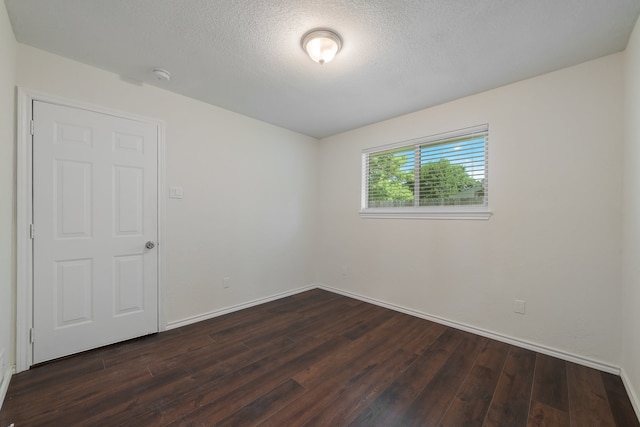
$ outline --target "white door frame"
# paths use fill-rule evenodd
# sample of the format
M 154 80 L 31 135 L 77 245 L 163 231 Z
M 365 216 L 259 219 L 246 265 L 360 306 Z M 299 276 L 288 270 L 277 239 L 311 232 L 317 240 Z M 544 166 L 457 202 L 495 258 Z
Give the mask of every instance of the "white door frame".
M 33 184 L 32 179 L 32 141 L 31 126 L 33 114 L 32 107 L 33 101 L 41 101 L 149 123 L 157 126 L 158 132 L 158 291 L 158 323 L 160 332 L 166 329 L 166 322 L 164 306 L 165 286 L 165 261 L 166 251 L 164 239 L 165 231 L 165 210 L 166 206 L 165 193 L 165 125 L 163 121 L 68 99 L 19 87 L 17 93 L 18 108 L 17 115 L 17 219 L 16 242 L 17 246 L 16 273 L 17 278 L 16 291 L 16 372 L 24 371 L 30 368 L 33 356 L 30 332 L 33 326 L 32 304 L 33 300 L 33 241 L 31 237 Z

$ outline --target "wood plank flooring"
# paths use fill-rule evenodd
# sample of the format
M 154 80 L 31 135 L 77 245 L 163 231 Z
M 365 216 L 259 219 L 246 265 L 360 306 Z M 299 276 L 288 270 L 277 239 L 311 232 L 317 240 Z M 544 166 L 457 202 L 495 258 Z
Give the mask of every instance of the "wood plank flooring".
M 14 376 L 0 414 L 0 427 L 51 426 L 459 426 L 571 426 L 578 427 L 599 426 L 640 427 L 619 377 L 321 290 L 314 290 L 199 323 L 44 364 Z

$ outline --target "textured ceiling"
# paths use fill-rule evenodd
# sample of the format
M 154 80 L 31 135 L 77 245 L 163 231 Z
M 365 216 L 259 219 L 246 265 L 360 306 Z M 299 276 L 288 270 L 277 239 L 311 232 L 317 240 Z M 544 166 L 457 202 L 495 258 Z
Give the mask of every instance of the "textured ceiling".
M 16 38 L 20 42 L 117 73 L 127 80 L 144 82 L 314 137 L 323 137 L 424 108 L 624 50 L 640 10 L 640 0 L 5 0 Z M 334 61 L 322 66 L 311 61 L 300 48 L 300 39 L 308 30 L 318 27 L 331 27 L 343 37 L 343 48 Z M 153 67 L 164 67 L 173 74 L 170 82 L 158 82 L 150 72 Z

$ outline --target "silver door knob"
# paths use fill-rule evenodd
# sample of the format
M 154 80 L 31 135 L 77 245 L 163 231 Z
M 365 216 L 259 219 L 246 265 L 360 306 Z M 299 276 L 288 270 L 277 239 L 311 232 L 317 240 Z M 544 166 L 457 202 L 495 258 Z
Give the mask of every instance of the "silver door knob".
M 147 249 L 153 249 L 155 247 L 155 243 L 152 241 L 148 241 L 145 246 L 146 246 Z

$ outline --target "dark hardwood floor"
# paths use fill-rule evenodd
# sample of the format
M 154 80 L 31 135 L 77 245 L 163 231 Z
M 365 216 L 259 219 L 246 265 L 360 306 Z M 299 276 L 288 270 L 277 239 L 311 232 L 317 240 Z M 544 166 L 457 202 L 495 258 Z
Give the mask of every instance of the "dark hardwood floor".
M 627 427 L 640 426 L 619 377 L 324 291 L 314 290 L 206 321 L 48 363 L 14 376 L 0 414 L 0 427 L 49 426 L 335 426 L 612 426 Z

